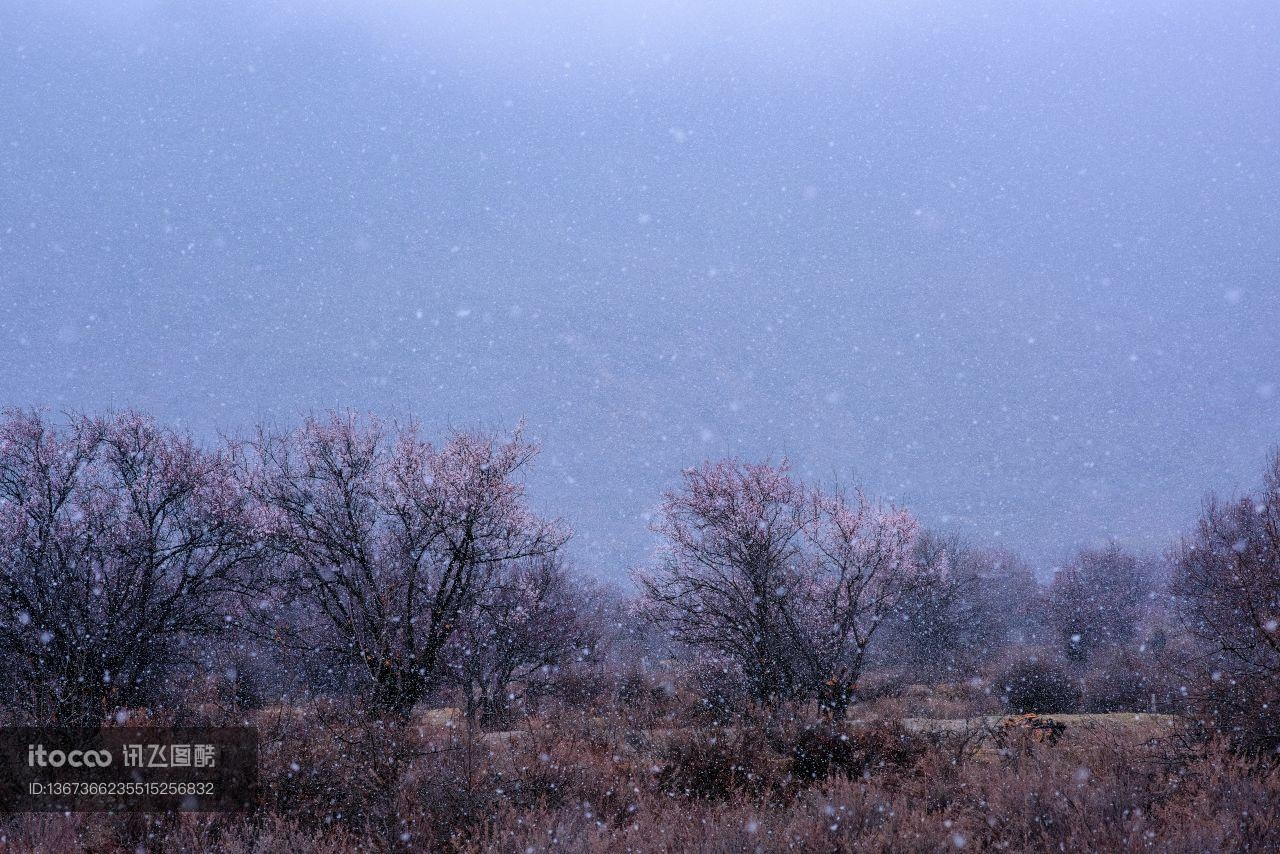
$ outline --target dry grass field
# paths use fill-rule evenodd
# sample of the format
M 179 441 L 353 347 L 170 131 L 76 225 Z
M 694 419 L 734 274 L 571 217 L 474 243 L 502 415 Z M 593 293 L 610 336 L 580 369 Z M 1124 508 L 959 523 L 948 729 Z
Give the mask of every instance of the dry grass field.
M 231 852 L 404 850 L 676 852 L 1013 850 L 1018 851 L 1267 851 L 1280 846 L 1280 770 L 1234 755 L 1216 740 L 1201 738 L 1178 716 L 1134 713 L 928 718 L 861 717 L 837 724 L 802 708 L 769 719 L 746 715 L 729 726 L 679 726 L 684 710 L 549 707 L 509 732 L 471 733 L 455 709 L 424 710 L 399 727 L 373 723 L 336 704 L 316 704 L 302 708 L 268 708 L 248 715 L 262 735 L 262 791 L 258 810 L 246 815 L 17 815 L 0 821 L 3 850 L 42 852 L 222 851 Z

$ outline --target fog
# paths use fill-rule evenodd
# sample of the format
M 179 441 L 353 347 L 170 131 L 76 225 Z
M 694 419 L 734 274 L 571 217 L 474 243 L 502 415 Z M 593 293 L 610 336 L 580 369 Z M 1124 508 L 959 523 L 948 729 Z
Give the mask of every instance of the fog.
M 530 485 L 538 504 L 572 524 L 579 563 L 616 578 L 647 555 L 647 516 L 684 466 L 725 455 L 789 460 L 804 477 L 856 484 L 911 507 L 929 525 L 1023 552 L 1041 571 L 1111 537 L 1136 550 L 1161 550 L 1194 519 L 1205 492 L 1250 489 L 1268 448 L 1280 443 L 1280 16 L 1276 3 L 706 3 L 416 4 L 193 2 L 74 3 L 6 0 L 0 7 L 0 404 L 71 409 L 138 407 L 209 437 L 336 406 L 420 419 L 434 432 L 452 425 L 511 430 L 521 419 L 544 448 Z

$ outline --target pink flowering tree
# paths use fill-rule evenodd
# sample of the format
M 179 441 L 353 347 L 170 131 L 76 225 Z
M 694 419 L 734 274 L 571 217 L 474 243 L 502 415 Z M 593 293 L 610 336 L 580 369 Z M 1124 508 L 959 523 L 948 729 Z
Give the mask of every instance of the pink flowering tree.
M 932 555 L 917 548 L 920 526 L 907 510 L 873 504 L 861 492 L 825 494 L 815 490 L 810 498 L 812 510 L 806 530 L 809 568 L 795 598 L 799 633 L 803 640 L 797 645 L 810 686 L 817 686 L 822 703 L 837 717 L 844 714 L 873 642 L 890 619 L 911 617 L 914 604 L 924 591 L 939 588 L 950 582 L 945 554 Z
M 224 628 L 258 561 L 250 503 L 237 485 L 225 454 L 202 451 L 192 440 L 134 412 L 99 418 L 76 416 L 56 424 L 37 412 L 9 411 L 0 424 L 0 650 L 8 683 L 6 693 L 28 719 L 71 725 L 96 725 L 115 708 L 154 702 L 174 670 L 199 654 L 199 641 Z
M 647 615 L 677 640 L 734 663 L 747 683 L 750 694 L 759 702 L 772 703 L 803 693 L 805 674 L 797 668 L 795 592 L 807 583 L 805 533 L 811 513 L 805 490 L 791 476 L 786 466 L 752 465 L 726 460 L 685 470 L 683 489 L 665 494 L 654 528 L 666 541 L 658 568 L 638 575 Z
M 246 476 L 267 520 L 267 543 L 279 560 L 279 590 L 302 606 L 306 619 L 275 625 L 278 641 L 346 662 L 358 679 L 369 686 L 372 706 L 403 715 L 444 679 L 443 651 L 462 621 L 491 588 L 502 567 L 511 562 L 555 555 L 569 536 L 556 524 L 539 518 L 528 508 L 519 476 L 537 450 L 518 436 L 506 442 L 478 434 L 455 433 L 439 448 L 419 437 L 416 427 L 391 428 L 378 421 L 337 413 L 308 421 L 292 433 L 259 436 L 246 457 Z
M 726 460 L 685 471 L 683 489 L 666 494 L 654 529 L 667 540 L 657 569 L 639 574 L 646 614 L 677 640 L 734 664 L 755 700 L 768 706 L 787 699 L 815 699 L 842 715 L 878 630 L 912 592 L 946 577 L 940 566 L 923 564 L 916 557 L 917 523 L 906 511 L 872 504 L 859 493 L 852 497 L 805 487 L 791 476 L 787 466 L 755 465 Z

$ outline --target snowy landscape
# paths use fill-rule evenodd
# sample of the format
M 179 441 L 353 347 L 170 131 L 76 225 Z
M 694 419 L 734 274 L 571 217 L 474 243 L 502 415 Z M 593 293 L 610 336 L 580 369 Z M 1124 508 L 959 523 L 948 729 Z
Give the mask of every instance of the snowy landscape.
M 1280 7 L 1268 4 L 767 1 L 356 2 L 352 0 L 0 0 L 0 852 L 1280 851 Z M 166 740 L 164 765 L 142 763 L 142 738 Z

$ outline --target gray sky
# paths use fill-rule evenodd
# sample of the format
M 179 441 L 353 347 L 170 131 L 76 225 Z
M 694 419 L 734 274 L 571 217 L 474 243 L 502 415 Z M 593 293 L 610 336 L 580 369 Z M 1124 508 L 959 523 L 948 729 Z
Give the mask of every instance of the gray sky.
M 0 403 L 96 409 L 134 405 L 208 435 L 337 405 L 419 417 L 428 425 L 511 427 L 522 415 L 545 449 L 531 484 L 538 502 L 576 527 L 579 560 L 608 575 L 625 572 L 650 546 L 645 517 L 683 466 L 721 455 L 789 457 L 804 475 L 855 482 L 910 505 L 930 524 L 1017 549 L 1043 569 L 1108 536 L 1140 549 L 1161 548 L 1193 519 L 1205 491 L 1251 489 L 1280 431 L 1280 11 L 1275 2 L 831 2 L 617 3 L 89 2 L 0 2 Z

